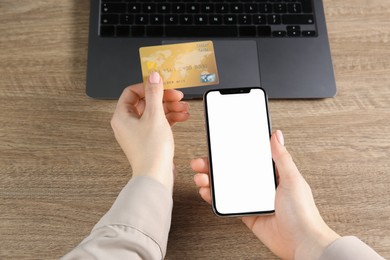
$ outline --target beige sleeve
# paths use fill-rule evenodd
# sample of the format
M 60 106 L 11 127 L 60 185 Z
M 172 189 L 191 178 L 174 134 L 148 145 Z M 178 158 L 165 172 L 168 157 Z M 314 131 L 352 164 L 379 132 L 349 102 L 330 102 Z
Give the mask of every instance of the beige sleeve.
M 370 247 L 356 237 L 352 236 L 346 236 L 340 238 L 336 240 L 327 247 L 322 255 L 318 260 L 366 260 L 368 259 L 373 260 L 380 259 L 384 259 L 378 254 Z
M 101 219 L 95 226 L 88 237 L 83 240 L 79 245 L 61 259 L 67 260 L 72 259 L 164 259 L 166 252 L 167 240 L 171 222 L 172 204 L 172 195 L 162 184 L 148 177 L 136 177 L 131 179 L 127 185 L 121 191 L 111 208 Z

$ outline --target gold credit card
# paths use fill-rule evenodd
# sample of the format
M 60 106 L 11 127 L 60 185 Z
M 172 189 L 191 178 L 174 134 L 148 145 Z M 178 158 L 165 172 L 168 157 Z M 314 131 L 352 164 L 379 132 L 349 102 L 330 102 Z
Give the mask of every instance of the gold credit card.
M 182 88 L 200 86 L 219 84 L 219 80 L 216 63 L 213 44 L 212 41 L 201 41 L 199 42 L 195 42 L 153 46 L 139 48 L 142 73 L 144 83 L 146 83 L 151 72 L 155 71 L 159 73 L 163 79 L 164 89 Z

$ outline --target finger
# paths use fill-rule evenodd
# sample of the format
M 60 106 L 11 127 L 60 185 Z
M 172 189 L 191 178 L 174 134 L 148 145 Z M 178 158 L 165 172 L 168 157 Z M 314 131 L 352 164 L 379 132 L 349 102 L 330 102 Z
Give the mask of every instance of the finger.
M 184 96 L 183 92 L 182 92 L 178 90 L 172 89 L 167 89 L 169 90 L 164 90 L 163 99 L 164 102 L 177 102 L 181 100 Z
M 165 113 L 172 112 L 180 112 L 184 111 L 188 112 L 189 108 L 189 104 L 186 102 L 164 102 L 164 109 Z
M 125 88 L 122 93 L 118 100 L 117 107 L 117 109 L 127 111 L 125 112 L 129 111 L 129 108 L 134 108 L 139 102 L 139 101 L 143 99 L 145 95 L 143 83 L 139 83 L 139 84 L 132 85 Z
M 281 139 L 280 135 L 283 134 L 278 129 L 278 131 L 274 133 L 271 137 L 271 144 L 272 156 L 276 166 L 279 177 L 280 184 L 281 183 L 282 183 L 284 178 L 285 179 L 290 178 L 295 178 L 300 175 L 300 173 L 295 164 L 290 154 L 280 140 L 282 140 Z M 278 140 L 278 136 L 279 134 L 279 138 Z
M 163 99 L 163 85 L 162 80 L 160 76 L 157 72 L 152 72 L 149 77 L 148 81 L 145 85 L 145 103 L 146 101 L 144 114 L 149 115 L 159 115 L 164 114 L 162 99 Z
M 201 158 L 193 159 L 190 164 L 191 164 L 192 169 L 196 172 L 205 173 L 209 173 L 209 164 L 208 157 L 205 157 Z
M 211 192 L 210 188 L 203 187 L 199 189 L 199 193 L 203 200 L 204 199 L 207 203 L 211 204 Z
M 169 103 L 164 103 L 164 108 L 166 115 L 166 117 L 168 121 L 171 126 L 178 122 L 183 122 L 187 120 L 188 120 L 189 116 L 190 116 L 188 111 L 189 109 L 189 104 L 185 102 L 167 102 Z
M 173 112 L 166 114 L 166 117 L 170 125 L 172 126 L 176 123 L 179 122 L 183 122 L 187 120 L 190 116 L 190 114 L 185 112 Z
M 196 186 L 201 187 L 210 187 L 210 183 L 208 174 L 202 173 L 198 173 L 194 175 L 194 181 L 196 185 Z

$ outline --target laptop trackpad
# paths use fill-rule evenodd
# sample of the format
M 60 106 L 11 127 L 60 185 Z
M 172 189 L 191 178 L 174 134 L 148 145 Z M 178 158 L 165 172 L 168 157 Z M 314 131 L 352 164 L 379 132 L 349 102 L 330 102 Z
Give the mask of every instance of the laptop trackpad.
M 231 41 L 227 40 L 213 40 L 214 47 L 219 78 L 219 85 L 214 85 L 180 89 L 185 95 L 184 99 L 199 99 L 203 97 L 203 93 L 209 89 L 222 88 L 228 88 L 247 87 L 260 86 L 260 79 L 257 46 L 256 41 L 244 40 Z M 189 42 L 188 40 L 184 41 L 164 40 L 161 44 L 171 44 L 176 43 Z

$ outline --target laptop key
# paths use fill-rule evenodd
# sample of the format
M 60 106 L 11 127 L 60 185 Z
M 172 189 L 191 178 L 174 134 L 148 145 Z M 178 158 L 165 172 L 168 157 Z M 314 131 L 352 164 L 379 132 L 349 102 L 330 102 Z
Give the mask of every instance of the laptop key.
M 252 20 L 250 19 L 253 18 L 249 15 L 239 15 L 238 18 L 238 22 L 239 24 L 248 25 L 252 24 Z
M 149 36 L 163 36 L 164 32 L 164 27 L 160 26 L 150 26 L 146 28 L 146 35 Z
M 214 4 L 204 3 L 202 5 L 201 3 L 200 11 L 201 9 L 201 13 L 213 13 L 214 11 Z
M 148 15 L 138 14 L 136 15 L 135 16 L 135 24 L 148 24 L 149 17 Z
M 228 13 L 229 11 L 228 4 L 224 4 L 225 3 L 221 4 L 216 4 L 215 7 L 216 13 Z
M 259 4 L 259 9 L 260 13 L 271 13 L 272 11 L 272 5 L 270 4 Z
M 302 31 L 302 36 L 309 37 L 315 37 L 316 36 L 316 32 L 311 30 L 309 31 Z
M 242 13 L 243 11 L 243 5 L 239 3 L 233 3 L 235 4 L 230 4 L 230 12 L 233 13 Z
M 253 15 L 253 23 L 256 24 L 266 24 L 266 15 Z
M 301 34 L 301 32 L 299 31 L 287 31 L 287 35 L 290 37 L 299 37 Z
M 301 5 L 297 3 L 290 3 L 292 4 L 288 4 L 287 8 L 289 13 L 300 13 L 301 11 Z
M 157 6 L 157 11 L 160 13 L 170 13 L 170 11 L 171 5 L 168 3 L 159 3 Z
M 247 3 L 244 5 L 244 9 L 246 13 L 256 13 L 258 9 L 258 8 L 257 4 L 250 3 Z
M 311 0 L 298 0 L 301 2 L 302 6 L 302 11 L 305 13 L 311 13 L 313 12 Z
M 193 22 L 193 15 L 180 15 L 179 20 L 181 25 L 182 24 L 192 24 Z
M 218 25 L 222 24 L 222 15 L 210 15 L 209 19 L 209 23 L 213 25 Z
M 256 27 L 254 26 L 242 26 L 240 27 L 239 28 L 239 35 L 241 36 L 248 37 L 252 36 L 256 36 Z
M 165 15 L 165 24 L 171 24 L 169 25 L 177 24 L 178 22 L 178 15 Z
M 139 3 L 129 3 L 128 8 L 128 12 L 131 13 L 139 13 L 141 10 L 141 4 Z
M 269 26 L 257 26 L 257 33 L 259 37 L 267 37 L 271 36 L 271 27 Z
M 274 10 L 274 12 L 279 13 L 285 13 L 287 12 L 287 8 L 286 4 L 280 3 L 278 4 L 274 4 L 273 8 Z
M 187 4 L 186 7 L 188 13 L 198 13 L 200 10 L 200 5 L 197 3 L 193 3 L 195 4 Z
M 237 24 L 237 16 L 233 14 L 231 15 L 223 15 L 223 20 L 225 24 L 231 24 L 229 25 L 236 24 Z
M 130 31 L 130 27 L 128 26 L 116 26 L 116 36 L 121 37 L 125 37 L 129 36 Z
M 101 6 L 101 12 L 104 13 L 125 13 L 126 11 L 126 4 L 118 3 L 103 3 Z
M 155 15 L 150 15 L 150 23 L 153 24 L 163 24 L 163 15 L 157 14 L 153 14 Z
M 286 27 L 287 31 L 300 31 L 300 26 L 288 26 Z
M 221 26 L 200 26 L 165 26 L 165 35 L 171 37 L 233 37 L 237 36 L 238 31 L 237 30 L 237 26 L 227 26 L 229 25 Z
M 267 15 L 267 18 L 268 24 L 281 24 L 281 16 L 279 15 L 275 15 L 276 14 L 272 15 Z
M 105 14 L 101 15 L 101 24 L 103 25 L 108 24 L 106 25 L 111 24 L 117 24 L 119 23 L 119 19 L 118 15 L 114 14 Z
M 313 24 L 314 22 L 314 16 L 312 15 L 285 15 L 282 17 L 283 23 L 284 24 Z
M 132 26 L 131 29 L 131 36 L 140 37 L 144 36 L 145 34 L 145 26 Z
M 143 12 L 148 13 L 154 13 L 156 10 L 156 5 L 153 3 L 144 3 L 143 6 Z
M 134 16 L 132 15 L 121 15 L 120 18 L 120 23 L 123 24 L 132 24 L 134 21 Z
M 286 35 L 286 31 L 273 31 L 272 34 L 274 37 L 285 37 Z
M 207 15 L 195 15 L 194 18 L 194 23 L 197 24 L 207 24 L 208 20 L 208 19 Z
M 100 29 L 100 36 L 105 37 L 114 36 L 115 34 L 115 27 L 113 26 L 101 26 Z
M 173 5 L 172 3 L 171 9 L 173 13 L 184 13 L 185 11 L 185 4 L 183 3 L 174 3 Z

